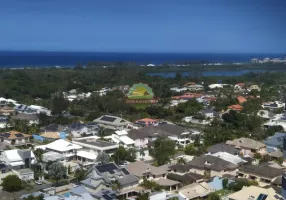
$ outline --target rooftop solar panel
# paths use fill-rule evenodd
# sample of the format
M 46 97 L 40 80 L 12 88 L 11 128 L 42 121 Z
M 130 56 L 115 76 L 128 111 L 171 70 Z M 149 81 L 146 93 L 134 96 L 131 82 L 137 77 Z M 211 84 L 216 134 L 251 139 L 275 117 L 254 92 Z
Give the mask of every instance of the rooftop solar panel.
M 108 163 L 110 164 L 107 164 L 96 166 L 96 169 L 101 173 L 108 172 L 112 174 L 115 172 L 113 171 L 118 169 L 116 165 L 112 163 Z
M 17 137 L 24 137 L 24 135 L 20 133 L 16 134 L 13 134 Z
M 7 138 L 9 138 L 11 134 L 9 133 L 2 133 L 0 136 Z
M 108 195 L 105 194 L 101 196 L 106 200 L 112 200 L 113 198 Z
M 126 175 L 131 174 L 124 168 L 121 169 L 124 174 Z
M 113 122 L 117 119 L 116 118 L 107 116 L 103 116 L 100 120 L 111 122 Z

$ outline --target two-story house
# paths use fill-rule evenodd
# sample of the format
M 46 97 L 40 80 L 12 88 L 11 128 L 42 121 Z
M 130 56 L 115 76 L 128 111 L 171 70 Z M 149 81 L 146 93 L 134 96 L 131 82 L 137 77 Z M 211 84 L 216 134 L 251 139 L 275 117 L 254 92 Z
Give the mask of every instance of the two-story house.
M 267 154 L 266 146 L 264 143 L 248 138 L 242 138 L 244 137 L 232 140 L 227 141 L 226 144 L 232 146 L 241 150 L 240 152 L 243 156 L 250 155 L 248 156 L 252 156 L 256 153 L 260 153 L 259 154 L 263 155 Z
M 2 142 L 6 143 L 10 145 L 17 146 L 29 144 L 32 137 L 33 136 L 29 135 L 15 131 L 12 131 L 8 132 L 0 133 L 0 138 L 1 142 Z

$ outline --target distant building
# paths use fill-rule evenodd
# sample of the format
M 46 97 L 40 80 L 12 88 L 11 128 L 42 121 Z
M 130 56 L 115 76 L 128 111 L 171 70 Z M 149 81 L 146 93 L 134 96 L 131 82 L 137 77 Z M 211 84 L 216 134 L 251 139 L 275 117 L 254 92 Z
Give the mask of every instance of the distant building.
M 95 122 L 100 126 L 109 129 L 116 130 L 120 130 L 124 128 L 127 128 L 128 124 L 132 123 L 120 117 L 108 115 L 104 115 L 92 121 Z

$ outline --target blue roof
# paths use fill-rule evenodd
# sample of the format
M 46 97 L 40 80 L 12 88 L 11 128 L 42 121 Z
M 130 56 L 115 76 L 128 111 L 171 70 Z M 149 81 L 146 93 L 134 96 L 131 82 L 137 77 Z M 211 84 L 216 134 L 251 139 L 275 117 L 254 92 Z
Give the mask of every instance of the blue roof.
M 39 141 L 43 142 L 44 140 L 45 139 L 41 136 L 33 134 L 32 136 L 33 138 L 34 139 L 38 141 Z
M 264 143 L 268 146 L 275 147 L 279 148 L 278 147 L 283 145 L 283 138 L 285 138 L 286 137 L 286 133 L 278 132 L 277 132 L 271 137 L 270 137 L 265 140 L 264 139 Z

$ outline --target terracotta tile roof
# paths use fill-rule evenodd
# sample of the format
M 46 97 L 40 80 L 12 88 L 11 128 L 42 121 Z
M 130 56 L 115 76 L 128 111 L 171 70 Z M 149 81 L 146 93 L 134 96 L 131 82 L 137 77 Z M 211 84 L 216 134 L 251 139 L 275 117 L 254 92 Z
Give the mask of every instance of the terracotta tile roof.
M 245 83 L 241 82 L 236 84 L 237 85 L 238 85 L 242 87 L 246 86 L 245 85 Z
M 242 96 L 238 96 L 237 99 L 239 103 L 240 104 L 241 104 L 247 101 L 247 99 Z
M 58 132 L 46 132 L 40 135 L 42 136 L 42 137 L 55 139 L 59 139 L 60 138 Z
M 150 122 L 148 123 L 157 122 L 157 120 L 156 119 L 146 118 L 142 118 L 144 119 L 140 119 L 135 122 L 142 121 L 143 121 L 147 123 Z
M 21 133 L 22 132 L 14 131 L 9 131 L 11 132 L 0 133 L 0 137 L 8 139 L 24 138 L 28 138 L 33 136 L 30 135 Z
M 240 111 L 244 108 L 241 106 L 242 105 L 237 104 L 235 105 L 228 106 L 228 109 Z

